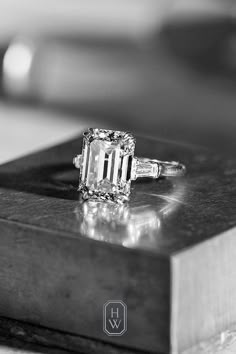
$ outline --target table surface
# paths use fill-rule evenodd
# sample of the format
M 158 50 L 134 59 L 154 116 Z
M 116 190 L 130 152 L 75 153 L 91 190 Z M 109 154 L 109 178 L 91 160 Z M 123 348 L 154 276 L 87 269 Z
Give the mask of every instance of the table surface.
M 84 117 L 78 118 L 71 115 L 65 115 L 52 112 L 47 110 L 28 107 L 23 105 L 15 105 L 4 103 L 0 101 L 0 164 L 4 163 L 30 153 L 59 143 L 81 133 L 87 125 Z

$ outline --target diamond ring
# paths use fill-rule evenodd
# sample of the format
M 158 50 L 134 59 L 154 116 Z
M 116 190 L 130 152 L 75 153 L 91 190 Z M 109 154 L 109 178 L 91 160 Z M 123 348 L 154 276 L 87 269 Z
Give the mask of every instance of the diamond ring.
M 89 128 L 83 135 L 83 141 L 82 154 L 76 156 L 73 160 L 74 166 L 80 170 L 80 181 L 78 191 L 80 191 L 84 200 L 91 199 L 108 201 L 123 202 L 129 199 L 131 185 L 131 181 L 135 180 L 140 177 L 149 177 L 157 179 L 162 176 L 170 177 L 177 176 L 183 176 L 186 170 L 185 166 L 177 162 L 168 162 L 145 158 L 139 158 L 134 156 L 135 144 L 135 139 L 131 133 L 111 130 Z

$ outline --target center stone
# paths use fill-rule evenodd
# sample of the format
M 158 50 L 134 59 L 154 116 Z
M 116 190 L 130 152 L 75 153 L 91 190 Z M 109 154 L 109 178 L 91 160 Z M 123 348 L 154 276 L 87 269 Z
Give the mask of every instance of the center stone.
M 82 156 L 81 181 L 79 187 L 83 194 L 84 199 L 89 198 L 107 200 L 127 200 L 130 193 L 130 184 L 132 161 L 134 149 L 132 145 L 132 136 L 127 138 L 127 133 L 119 132 L 118 137 L 114 138 L 114 132 L 110 131 L 98 130 L 97 134 L 95 134 L 93 129 L 89 134 L 89 136 L 84 137 Z

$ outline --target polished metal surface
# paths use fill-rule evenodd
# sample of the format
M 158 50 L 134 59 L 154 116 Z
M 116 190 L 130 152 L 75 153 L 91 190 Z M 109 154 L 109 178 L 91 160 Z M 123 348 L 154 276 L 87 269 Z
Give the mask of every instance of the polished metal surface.
M 141 191 L 136 191 L 136 201 L 130 205 L 127 203 L 122 205 L 114 203 L 91 201 L 82 202 L 76 207 L 75 212 L 79 224 L 79 230 L 82 235 L 100 241 L 117 244 L 130 248 L 155 249 L 163 236 L 162 223 L 168 223 L 168 218 L 175 213 L 180 206 L 184 203 L 184 196 L 185 188 L 183 182 L 179 181 L 173 185 L 170 181 L 169 191 L 160 194 L 154 190 L 150 192 L 150 184 L 146 182 Z
M 50 151 L 46 151 L 37 156 L 22 159 L 11 165 L 2 165 L 0 175 L 1 187 L 4 188 L 8 201 L 5 205 L 3 214 L 21 222 L 30 221 L 31 224 L 70 232 L 70 236 L 77 237 L 88 237 L 126 246 L 135 247 L 163 254 L 170 254 L 208 239 L 236 225 L 235 215 L 236 205 L 236 173 L 235 160 L 231 158 L 225 159 L 220 155 L 195 146 L 177 144 L 166 141 L 139 138 L 139 143 L 136 150 L 137 155 L 145 155 L 153 158 L 158 155 L 160 159 L 177 160 L 181 159 L 188 168 L 188 172 L 184 177 L 176 178 L 163 178 L 158 180 L 142 179 L 133 182 L 130 201 L 125 208 L 117 212 L 122 214 L 123 221 L 119 220 L 118 225 L 111 215 L 116 207 L 88 207 L 80 203 L 76 190 L 78 185 L 78 173 L 71 163 L 71 157 L 81 148 L 81 139 L 76 139 Z M 14 194 L 25 191 L 29 202 L 34 204 L 34 209 L 30 209 L 23 213 L 12 216 L 11 201 L 17 209 L 19 200 L 10 196 Z M 104 214 L 105 209 L 107 214 L 102 224 L 99 215 Z M 136 236 L 129 236 L 132 223 L 135 228 L 133 232 Z M 41 195 L 53 198 L 42 199 Z M 93 238 L 91 232 L 92 228 L 95 233 Z M 133 237 L 133 241 L 128 241 L 127 237 L 131 239 Z M 142 220 L 139 225 L 136 220 Z M 112 233 L 106 231 L 112 229 Z M 97 208 L 98 216 L 95 212 Z

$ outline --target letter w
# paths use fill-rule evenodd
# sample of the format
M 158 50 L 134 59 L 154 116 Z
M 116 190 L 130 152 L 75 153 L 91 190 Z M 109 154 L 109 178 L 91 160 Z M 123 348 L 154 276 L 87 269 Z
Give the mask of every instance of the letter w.
M 120 325 L 121 321 L 120 319 L 118 323 L 117 321 L 119 320 L 117 319 L 112 319 L 114 320 L 109 319 L 109 322 L 112 328 L 112 329 L 116 329 L 114 328 L 118 329 Z

